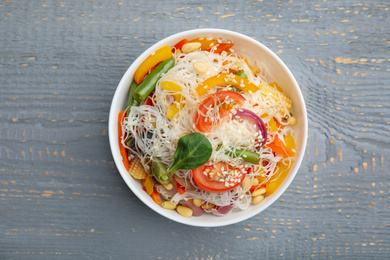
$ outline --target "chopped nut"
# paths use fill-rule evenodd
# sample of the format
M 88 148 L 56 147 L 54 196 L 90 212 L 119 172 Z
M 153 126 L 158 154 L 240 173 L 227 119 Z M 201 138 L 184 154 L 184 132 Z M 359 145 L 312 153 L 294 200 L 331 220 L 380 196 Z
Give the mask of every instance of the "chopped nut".
M 208 65 L 205 63 L 201 62 L 197 62 L 193 64 L 193 66 L 195 70 L 196 71 L 201 74 L 205 74 L 208 70 Z

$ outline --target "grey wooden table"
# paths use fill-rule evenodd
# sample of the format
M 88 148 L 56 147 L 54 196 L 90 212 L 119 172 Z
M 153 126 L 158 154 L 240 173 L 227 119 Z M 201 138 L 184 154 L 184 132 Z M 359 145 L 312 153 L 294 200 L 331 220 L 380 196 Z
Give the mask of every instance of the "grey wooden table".
M 389 203 L 390 181 L 389 169 L 390 149 L 390 5 L 389 1 L 369 0 L 281 1 L 195 1 L 191 0 L 153 1 L 98 0 L 84 1 L 11 0 L 0 3 L 0 259 L 273 259 L 342 258 L 390 259 L 390 208 Z M 114 165 L 108 144 L 107 125 L 110 103 L 117 84 L 125 71 L 139 54 L 160 39 L 183 30 L 212 27 L 237 31 L 259 40 L 275 52 L 290 68 L 302 89 L 309 115 L 309 133 L 307 151 L 301 168 L 294 181 L 282 197 L 264 212 L 244 222 L 220 228 L 197 228 L 178 224 L 162 217 L 148 208 L 128 189 Z

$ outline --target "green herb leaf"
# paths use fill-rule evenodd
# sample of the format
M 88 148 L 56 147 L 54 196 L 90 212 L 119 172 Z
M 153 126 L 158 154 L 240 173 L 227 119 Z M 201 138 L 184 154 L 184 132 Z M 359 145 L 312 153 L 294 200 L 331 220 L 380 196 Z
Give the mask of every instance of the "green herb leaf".
M 206 163 L 210 159 L 212 152 L 212 146 L 210 142 L 203 134 L 196 132 L 189 134 L 184 136 L 179 139 L 176 151 L 174 157 L 174 162 L 168 170 L 171 174 L 175 173 L 178 169 L 194 169 Z

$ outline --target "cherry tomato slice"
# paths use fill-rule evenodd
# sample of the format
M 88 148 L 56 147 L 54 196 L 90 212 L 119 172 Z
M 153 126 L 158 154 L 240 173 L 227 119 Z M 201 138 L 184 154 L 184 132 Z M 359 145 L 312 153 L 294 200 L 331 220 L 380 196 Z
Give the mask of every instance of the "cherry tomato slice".
M 240 94 L 234 91 L 221 91 L 211 95 L 204 100 L 199 106 L 196 112 L 195 117 L 195 124 L 199 131 L 203 133 L 207 133 L 211 131 L 225 120 L 226 120 L 228 116 L 231 109 L 236 108 L 236 109 L 242 106 L 246 99 Z M 218 113 L 206 116 L 209 109 L 215 107 L 216 104 L 218 107 Z M 225 102 L 228 97 L 229 103 Z
M 233 168 L 226 163 L 222 162 L 218 162 L 217 164 L 211 165 L 203 165 L 193 170 L 192 171 L 193 177 L 196 184 L 203 190 L 214 193 L 220 193 L 232 190 L 233 189 L 240 185 L 249 169 L 246 168 L 238 169 Z M 226 175 L 221 172 L 230 172 Z M 235 176 L 231 178 L 227 176 Z M 237 176 L 234 174 L 237 173 Z

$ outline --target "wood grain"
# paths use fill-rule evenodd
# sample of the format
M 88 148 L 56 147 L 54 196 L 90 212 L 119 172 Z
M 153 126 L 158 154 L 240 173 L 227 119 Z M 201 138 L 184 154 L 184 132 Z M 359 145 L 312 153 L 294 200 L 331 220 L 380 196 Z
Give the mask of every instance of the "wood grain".
M 389 203 L 390 115 L 390 4 L 386 1 L 329 0 L 321 1 L 195 1 L 185 0 L 163 1 L 111 1 L 107 0 L 75 1 L 12 0 L 0 2 L 0 218 L 0 259 L 268 259 L 323 258 L 390 259 L 390 208 Z M 214 27 L 238 31 L 258 40 L 270 48 L 286 63 L 298 81 L 305 99 L 309 115 L 309 135 L 305 159 L 295 180 L 278 201 L 261 214 L 241 223 L 221 228 L 194 228 L 178 224 L 163 218 L 146 207 L 126 186 L 115 167 L 108 144 L 107 121 L 111 99 L 122 75 L 140 53 L 160 39 L 183 30 Z

